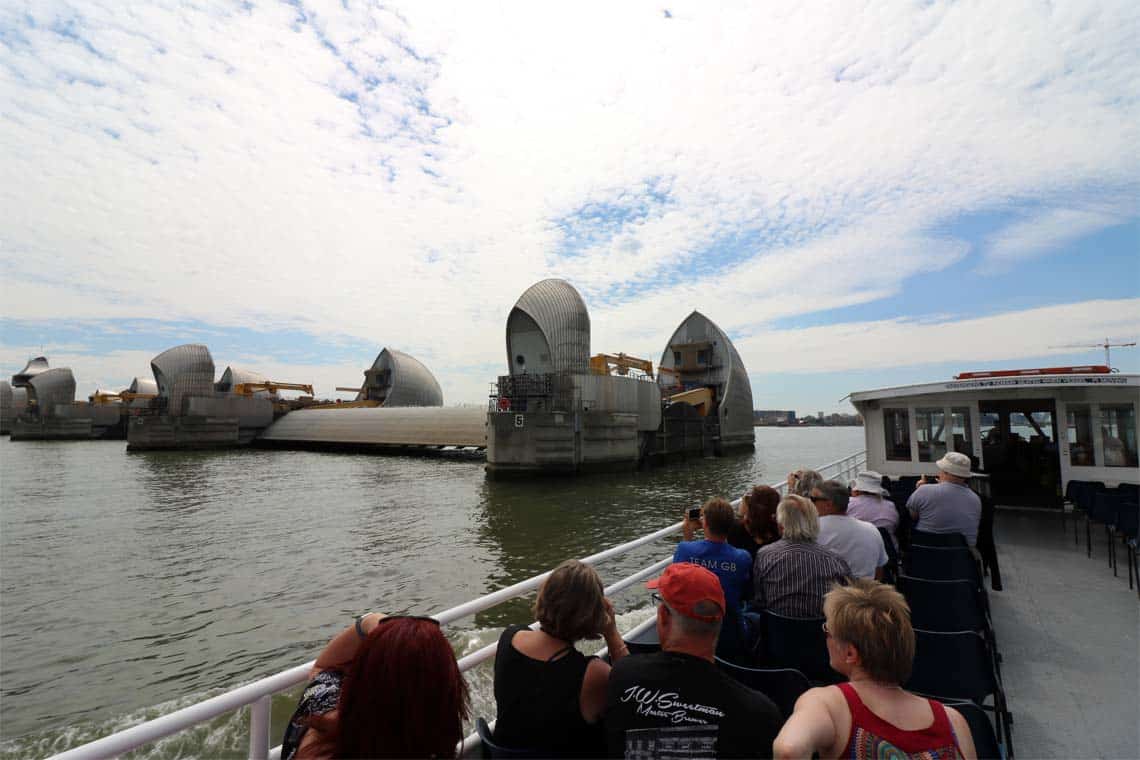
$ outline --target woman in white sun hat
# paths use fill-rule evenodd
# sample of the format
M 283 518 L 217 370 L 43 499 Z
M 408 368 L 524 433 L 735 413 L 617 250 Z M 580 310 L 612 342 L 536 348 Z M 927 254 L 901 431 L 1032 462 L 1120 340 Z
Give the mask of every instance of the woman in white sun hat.
M 880 528 L 886 528 L 897 548 L 898 544 L 896 535 L 899 519 L 899 514 L 894 504 L 889 498 L 889 494 L 881 485 L 882 476 L 877 472 L 865 471 L 859 473 L 851 488 L 852 497 L 849 502 L 846 514 Z

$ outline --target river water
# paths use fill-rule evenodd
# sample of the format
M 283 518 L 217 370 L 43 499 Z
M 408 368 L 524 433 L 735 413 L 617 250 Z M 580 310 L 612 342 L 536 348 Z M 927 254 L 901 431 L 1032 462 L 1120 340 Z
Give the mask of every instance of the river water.
M 794 467 L 823 465 L 863 448 L 862 428 L 756 428 L 756 451 L 714 459 L 699 459 L 645 472 L 522 481 L 487 480 L 480 460 L 253 450 L 127 454 L 123 442 L 16 442 L 0 438 L 0 757 L 45 756 L 311 659 L 352 616 L 368 610 L 430 614 L 549 569 L 563 559 L 587 555 L 674 523 L 684 509 L 717 494 L 736 498 L 753 484 L 775 482 Z M 247 750 L 244 714 L 236 714 L 139 752 L 147 757 L 242 757 Z M 529 621 L 527 600 L 517 600 L 448 628 L 458 655 L 493 641 L 506 623 Z M 598 567 L 607 584 L 668 554 L 670 540 Z M 643 618 L 647 595 L 629 589 L 615 601 L 625 623 Z M 493 712 L 487 668 L 469 673 L 478 712 Z M 296 701 L 291 693 L 274 701 L 274 740 Z

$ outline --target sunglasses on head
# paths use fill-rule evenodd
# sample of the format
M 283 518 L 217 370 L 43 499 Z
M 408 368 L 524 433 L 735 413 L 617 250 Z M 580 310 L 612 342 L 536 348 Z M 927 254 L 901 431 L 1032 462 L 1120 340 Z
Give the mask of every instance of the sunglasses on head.
M 374 628 L 390 621 L 405 619 L 428 621 L 433 622 L 437 627 L 441 625 L 439 621 L 433 617 L 429 616 L 411 615 L 388 615 L 379 620 Z M 356 632 L 362 639 L 368 635 L 363 631 L 362 622 L 367 613 L 356 618 L 355 624 Z

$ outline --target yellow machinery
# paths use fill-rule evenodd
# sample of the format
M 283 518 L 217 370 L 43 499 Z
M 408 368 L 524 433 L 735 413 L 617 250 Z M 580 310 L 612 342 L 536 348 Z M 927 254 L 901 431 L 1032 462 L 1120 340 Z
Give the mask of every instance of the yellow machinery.
M 314 409 L 334 409 L 357 408 L 368 408 L 380 406 L 382 402 L 375 400 L 345 401 L 338 400 L 334 402 L 324 403 L 313 405 L 307 408 Z
M 708 387 L 700 387 L 668 396 L 669 403 L 685 402 L 695 407 L 701 417 L 707 416 L 712 407 L 713 397 L 713 389 Z
M 312 384 L 302 384 L 268 381 L 257 383 L 240 383 L 233 385 L 232 392 L 237 395 L 251 396 L 258 392 L 264 391 L 275 395 L 280 390 L 290 390 L 303 391 L 312 397 L 314 393 Z
M 622 353 L 616 355 L 598 354 L 590 358 L 590 370 L 595 374 L 608 375 L 614 372 L 625 377 L 631 369 L 642 371 L 650 379 L 654 378 L 653 365 L 651 361 L 628 356 Z

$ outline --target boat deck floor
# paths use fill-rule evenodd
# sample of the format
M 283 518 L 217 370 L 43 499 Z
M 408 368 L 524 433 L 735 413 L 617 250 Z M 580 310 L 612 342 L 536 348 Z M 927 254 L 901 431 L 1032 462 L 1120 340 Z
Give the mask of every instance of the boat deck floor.
M 1004 591 L 990 593 L 994 628 L 1003 657 L 1002 672 L 1013 723 L 1013 746 L 1018 758 L 1137 758 L 1140 754 L 1140 608 L 1136 590 L 1129 590 L 1125 549 L 1117 544 L 1119 578 L 1110 569 L 1104 526 L 1092 525 L 1093 557 L 1087 558 L 1083 520 L 1079 522 L 1079 543 L 1074 543 L 1072 519 L 1062 528 L 1058 513 L 999 510 L 994 526 Z

